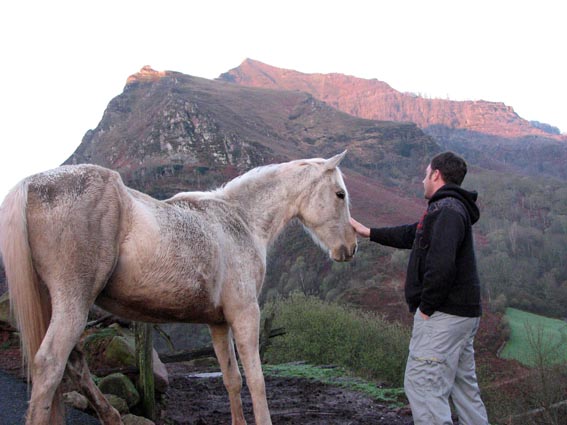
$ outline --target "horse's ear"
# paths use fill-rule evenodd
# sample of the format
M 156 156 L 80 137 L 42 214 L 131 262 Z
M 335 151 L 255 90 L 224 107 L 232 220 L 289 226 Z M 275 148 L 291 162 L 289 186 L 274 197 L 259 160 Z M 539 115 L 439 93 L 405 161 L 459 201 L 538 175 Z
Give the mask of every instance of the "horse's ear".
M 345 151 L 330 158 L 325 161 L 325 169 L 328 170 L 334 170 L 340 163 L 348 151 L 346 149 Z

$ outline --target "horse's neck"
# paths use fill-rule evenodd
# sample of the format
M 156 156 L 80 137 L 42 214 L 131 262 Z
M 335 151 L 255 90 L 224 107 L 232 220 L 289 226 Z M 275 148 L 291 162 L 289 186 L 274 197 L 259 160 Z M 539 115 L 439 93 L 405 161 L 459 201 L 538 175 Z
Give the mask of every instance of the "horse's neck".
M 283 178 L 278 176 L 274 178 L 260 178 L 256 181 L 249 181 L 237 188 L 233 188 L 225 194 L 230 201 L 234 202 L 238 205 L 246 219 L 247 223 L 259 240 L 268 246 L 275 240 L 287 223 L 297 215 L 303 189 L 302 188 L 305 184 L 301 179 L 294 176 Z

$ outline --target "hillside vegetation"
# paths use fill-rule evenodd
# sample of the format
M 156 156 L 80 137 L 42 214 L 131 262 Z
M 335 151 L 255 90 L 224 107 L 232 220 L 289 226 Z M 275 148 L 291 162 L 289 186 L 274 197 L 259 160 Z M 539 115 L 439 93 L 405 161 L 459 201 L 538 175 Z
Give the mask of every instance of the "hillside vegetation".
M 466 181 L 467 185 L 478 190 L 482 218 L 475 227 L 478 234 L 477 243 L 478 259 L 481 277 L 486 289 L 486 296 L 494 306 L 500 308 L 508 306 L 548 316 L 562 318 L 567 316 L 567 189 L 564 182 L 548 178 L 536 178 L 484 171 L 471 173 Z
M 300 360 L 319 365 L 338 365 L 362 377 L 384 381 L 390 385 L 402 387 L 409 340 L 409 330 L 400 324 L 390 323 L 375 315 L 356 310 L 334 303 L 328 303 L 313 297 L 308 297 L 295 292 L 288 298 L 272 302 L 265 306 L 264 311 L 265 316 L 274 315 L 274 327 L 284 327 L 287 333 L 282 337 L 275 339 L 267 353 L 266 359 L 270 363 L 286 363 Z

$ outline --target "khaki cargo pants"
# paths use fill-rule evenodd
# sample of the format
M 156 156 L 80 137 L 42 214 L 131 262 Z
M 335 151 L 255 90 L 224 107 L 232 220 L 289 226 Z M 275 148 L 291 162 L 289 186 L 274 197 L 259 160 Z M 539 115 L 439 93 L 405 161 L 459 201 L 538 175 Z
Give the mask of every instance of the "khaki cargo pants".
M 460 425 L 488 425 L 486 409 L 481 399 L 475 369 L 473 341 L 481 319 L 455 316 L 436 311 L 428 320 L 424 320 L 418 309 L 414 317 L 414 323 L 404 381 L 405 393 L 409 400 L 415 425 L 453 425 L 449 400 L 450 396 L 456 409 Z

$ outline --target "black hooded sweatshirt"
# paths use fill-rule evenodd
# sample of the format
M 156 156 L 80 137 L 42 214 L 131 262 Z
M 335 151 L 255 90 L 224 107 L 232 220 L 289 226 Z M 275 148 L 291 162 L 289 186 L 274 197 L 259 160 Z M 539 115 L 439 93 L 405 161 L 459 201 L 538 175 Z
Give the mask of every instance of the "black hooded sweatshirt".
M 419 307 L 420 311 L 430 316 L 436 311 L 464 317 L 479 317 L 482 313 L 480 297 L 480 286 L 477 269 L 473 242 L 472 225 L 479 220 L 479 211 L 476 203 L 477 193 L 467 191 L 454 184 L 445 184 L 429 200 L 427 211 L 418 223 L 394 227 L 380 228 L 372 228 L 370 232 L 370 240 L 391 247 L 411 249 L 407 272 L 405 288 L 406 301 L 412 313 Z

